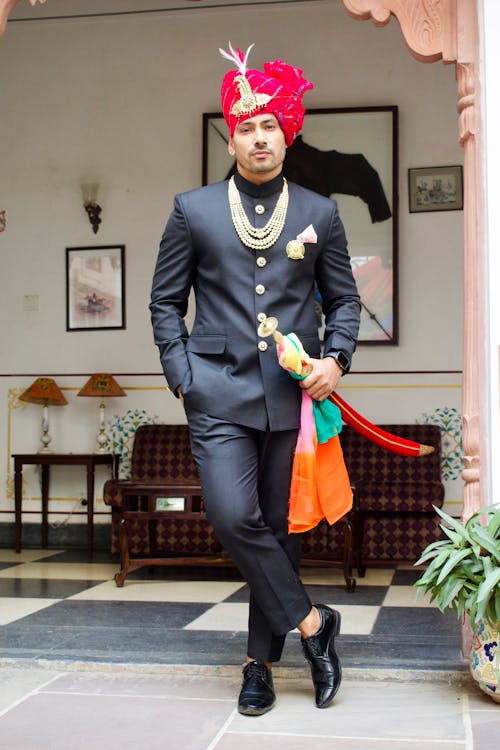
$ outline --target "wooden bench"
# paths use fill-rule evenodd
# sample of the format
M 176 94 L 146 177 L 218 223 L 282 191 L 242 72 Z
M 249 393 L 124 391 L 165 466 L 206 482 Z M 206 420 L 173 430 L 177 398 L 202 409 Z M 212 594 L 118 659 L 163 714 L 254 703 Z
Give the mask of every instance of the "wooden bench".
M 213 529 L 206 519 L 197 469 L 191 453 L 188 426 L 183 425 L 142 425 L 135 433 L 131 464 L 131 479 L 114 479 L 106 481 L 103 491 L 104 502 L 112 508 L 112 524 L 114 530 L 118 529 L 118 543 L 121 559 L 121 567 L 115 578 L 116 584 L 122 587 L 129 570 L 148 565 L 163 565 L 234 564 L 216 538 Z M 342 518 L 344 539 L 342 560 L 335 560 L 327 556 L 319 557 L 314 554 L 304 557 L 304 563 L 342 565 L 347 591 L 354 590 L 355 582 L 352 576 L 352 515 Z M 139 554 L 132 555 L 131 549 L 139 549 Z

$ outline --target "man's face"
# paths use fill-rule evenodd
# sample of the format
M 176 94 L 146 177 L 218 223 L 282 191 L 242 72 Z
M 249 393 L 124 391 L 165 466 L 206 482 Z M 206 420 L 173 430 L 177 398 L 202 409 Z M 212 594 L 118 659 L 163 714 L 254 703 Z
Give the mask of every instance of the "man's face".
M 239 173 L 248 180 L 258 184 L 266 182 L 272 179 L 280 173 L 286 152 L 285 137 L 274 114 L 262 114 L 247 119 L 238 123 L 228 145 L 229 154 L 236 158 Z

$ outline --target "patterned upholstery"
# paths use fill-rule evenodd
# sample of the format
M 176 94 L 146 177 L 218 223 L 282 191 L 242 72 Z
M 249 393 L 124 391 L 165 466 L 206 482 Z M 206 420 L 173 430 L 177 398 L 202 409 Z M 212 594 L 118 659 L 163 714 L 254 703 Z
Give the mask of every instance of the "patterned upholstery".
M 132 465 L 130 481 L 143 482 L 199 484 L 197 469 L 191 453 L 188 430 L 186 425 L 141 425 L 135 433 L 131 464 Z M 103 495 L 105 503 L 116 508 L 121 507 L 122 503 L 121 485 L 125 480 L 108 480 L 104 486 Z
M 356 565 L 360 574 L 364 575 L 363 559 L 382 559 L 415 560 L 427 544 L 440 538 L 439 519 L 432 506 L 442 507 L 445 492 L 441 477 L 441 431 L 438 425 L 379 425 L 387 432 L 434 447 L 433 453 L 417 457 L 400 455 L 382 448 L 362 436 L 350 427 L 344 427 L 340 437 L 351 482 L 356 487 L 357 505 L 354 515 L 354 532 Z
M 363 482 L 359 484 L 359 501 L 361 509 L 374 511 L 387 512 L 394 511 L 420 513 L 433 512 L 432 504 L 441 507 L 444 496 L 444 486 L 438 481 L 416 482 L 418 481 L 404 482 L 398 481 L 393 483 L 389 482 L 376 483 L 372 482 Z
M 104 502 L 112 508 L 112 553 L 120 552 L 119 529 L 123 504 L 122 490 L 132 482 L 159 484 L 176 484 L 199 485 L 199 479 L 196 465 L 191 452 L 188 428 L 186 424 L 172 425 L 140 425 L 135 433 L 131 461 L 131 479 L 111 479 L 106 482 L 103 489 Z M 206 520 L 203 511 L 197 518 L 169 517 L 165 516 L 156 522 L 155 541 L 158 552 L 179 556 L 198 555 L 222 555 L 223 549 L 216 537 L 213 528 Z M 152 554 L 150 531 L 147 519 L 137 517 L 127 521 L 129 554 L 136 556 Z
M 384 430 L 393 434 L 434 447 L 434 452 L 421 457 L 405 456 L 391 452 L 378 446 L 349 427 L 343 427 L 340 437 L 351 483 L 356 487 L 358 494 L 359 508 L 366 511 L 428 513 L 435 514 L 431 505 L 442 506 L 444 498 L 444 486 L 441 480 L 441 431 L 437 425 L 391 425 L 379 425 Z
M 442 535 L 437 514 L 420 514 L 392 514 L 367 516 L 364 523 L 364 530 L 362 556 L 365 561 L 394 561 L 415 562 L 420 556 L 427 545 L 440 539 Z

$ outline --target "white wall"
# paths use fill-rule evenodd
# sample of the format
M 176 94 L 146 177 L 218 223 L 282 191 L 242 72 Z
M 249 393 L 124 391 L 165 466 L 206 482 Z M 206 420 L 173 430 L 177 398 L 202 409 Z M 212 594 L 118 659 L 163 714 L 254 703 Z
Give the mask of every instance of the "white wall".
M 354 364 L 355 374 L 343 383 L 349 400 L 375 422 L 413 422 L 442 408 L 460 409 L 460 374 L 462 358 L 462 212 L 408 213 L 408 167 L 460 164 L 463 154 L 457 143 L 456 86 L 452 66 L 419 64 L 409 55 L 395 20 L 382 30 L 367 22 L 354 22 L 340 5 L 313 2 L 281 8 L 275 6 L 142 16 L 10 24 L 0 43 L 0 82 L 2 163 L 0 171 L 0 210 L 6 210 L 7 228 L 0 234 L 2 322 L 0 329 L 0 374 L 0 409 L 0 511 L 12 510 L 11 484 L 2 498 L 6 479 L 10 479 L 10 452 L 37 450 L 38 414 L 17 407 L 15 396 L 39 374 L 64 374 L 58 379 L 72 399 L 68 408 L 54 410 L 60 450 L 92 450 L 97 404 L 91 399 L 76 399 L 76 391 L 94 370 L 128 374 L 117 378 L 123 387 L 137 387 L 115 409 L 146 408 L 164 421 L 183 421 L 183 416 L 173 398 L 155 390 L 163 384 L 150 330 L 148 308 L 150 284 L 159 240 L 175 193 L 201 184 L 201 113 L 220 110 L 219 85 L 228 67 L 216 51 L 229 40 L 243 48 L 256 41 L 251 63 L 256 67 L 275 56 L 302 67 L 316 88 L 305 96 L 308 107 L 399 106 L 400 283 L 400 344 L 396 347 L 359 347 Z M 127 326 L 125 331 L 65 332 L 65 247 L 126 244 Z M 80 184 L 91 180 L 101 184 L 102 225 L 94 236 L 81 202 Z M 23 296 L 38 295 L 39 311 L 23 311 Z M 447 496 L 450 503 L 460 504 L 461 481 L 455 481 Z M 134 373 L 150 374 L 145 378 L 134 378 Z M 436 374 L 416 375 L 422 369 Z

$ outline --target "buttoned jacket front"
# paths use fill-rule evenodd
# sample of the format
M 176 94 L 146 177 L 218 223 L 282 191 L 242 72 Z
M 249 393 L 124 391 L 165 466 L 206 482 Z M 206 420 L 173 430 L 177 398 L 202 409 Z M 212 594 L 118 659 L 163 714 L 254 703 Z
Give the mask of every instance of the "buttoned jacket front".
M 314 307 L 314 280 L 318 285 L 325 315 L 324 355 L 340 350 L 350 359 L 355 348 L 359 322 L 359 299 L 350 264 L 345 235 L 335 202 L 289 182 L 289 204 L 284 228 L 276 244 L 263 251 L 250 249 L 240 241 L 233 224 L 228 198 L 226 181 L 175 196 L 173 210 L 163 235 L 154 276 L 150 306 L 155 339 L 167 381 L 173 393 L 180 385 L 188 406 L 216 417 L 257 429 L 285 430 L 299 427 L 301 390 L 297 382 L 279 366 L 273 340 L 260 338 L 256 330 L 264 316 L 276 316 L 282 333 L 296 332 L 310 356 L 321 356 L 317 317 Z M 269 220 L 282 188 L 281 176 L 259 187 L 236 175 L 236 181 L 247 217 L 254 226 L 262 226 Z M 318 242 L 304 244 L 304 258 L 295 260 L 287 256 L 286 246 L 310 225 L 314 228 Z M 189 334 L 184 321 L 191 288 L 195 293 L 196 308 L 194 324 Z M 255 212 L 258 206 L 265 207 L 262 213 Z

